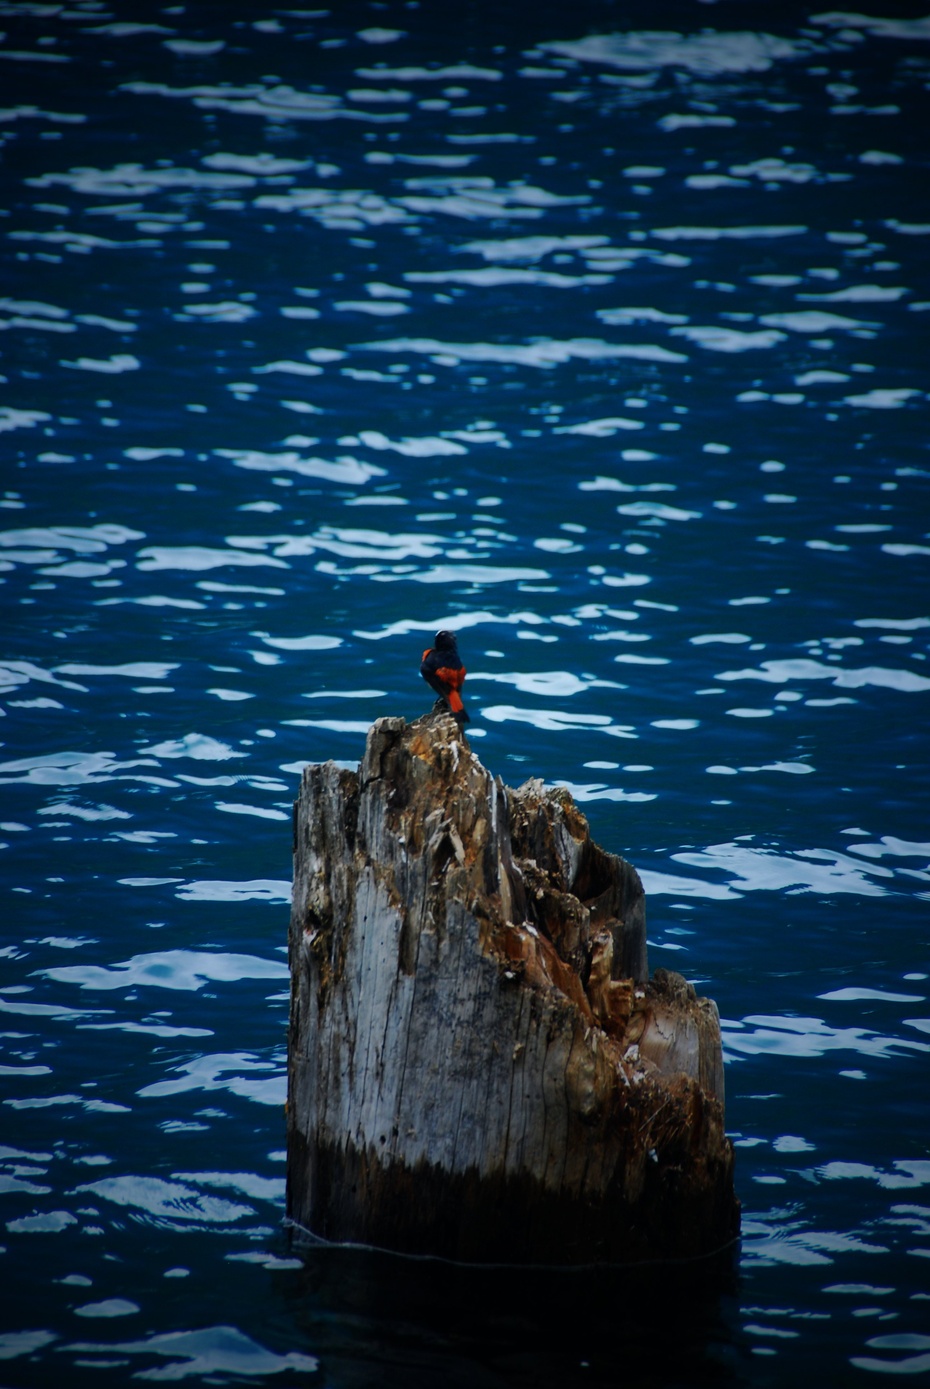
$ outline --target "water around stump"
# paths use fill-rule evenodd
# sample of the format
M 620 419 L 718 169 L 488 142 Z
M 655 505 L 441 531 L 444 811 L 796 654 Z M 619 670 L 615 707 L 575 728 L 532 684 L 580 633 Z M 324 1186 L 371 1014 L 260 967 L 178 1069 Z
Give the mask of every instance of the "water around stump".
M 172 1378 L 215 1383 L 615 1383 L 614 1327 L 655 1382 L 841 1384 L 930 1367 L 927 1268 L 928 839 L 926 825 L 928 469 L 926 420 L 928 23 L 918 10 L 813 13 L 792 4 L 500 6 L 473 0 L 457 13 L 395 1 L 273 11 L 248 5 L 36 4 L 0 3 L 2 571 L 2 1100 L 3 1381 L 11 1386 Z M 401 1264 L 341 1250 L 297 1256 L 282 1228 L 291 804 L 302 765 L 330 757 L 355 766 L 374 718 L 428 709 L 419 656 L 442 625 L 458 631 L 474 749 L 503 780 L 569 785 L 600 843 L 636 864 L 648 892 L 650 965 L 677 968 L 721 1006 L 744 1233 L 735 1288 L 673 1301 L 684 1353 L 632 1287 L 563 1322 L 521 1276 L 435 1278 Z M 582 1284 L 560 1281 L 556 1309 Z

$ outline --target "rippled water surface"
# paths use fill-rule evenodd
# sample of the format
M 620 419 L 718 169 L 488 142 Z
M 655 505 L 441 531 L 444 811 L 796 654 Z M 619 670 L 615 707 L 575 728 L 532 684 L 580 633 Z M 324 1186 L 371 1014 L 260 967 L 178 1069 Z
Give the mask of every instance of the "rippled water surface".
M 355 3 L 316 8 L 75 0 L 0 4 L 0 374 L 3 840 L 0 1379 L 10 1386 L 168 1380 L 332 1385 L 845 1384 L 930 1372 L 930 849 L 926 794 L 930 533 L 927 383 L 930 21 L 910 0 L 860 13 L 769 3 Z M 283 1229 L 290 806 L 305 762 L 357 762 L 372 720 L 429 708 L 418 657 L 440 625 L 458 630 L 476 753 L 513 785 L 532 774 L 571 788 L 602 844 L 637 864 L 649 894 L 650 964 L 677 968 L 720 1004 L 743 1230 L 738 1274 L 723 1294 L 645 1277 L 467 1275 L 330 1249 L 299 1258 Z

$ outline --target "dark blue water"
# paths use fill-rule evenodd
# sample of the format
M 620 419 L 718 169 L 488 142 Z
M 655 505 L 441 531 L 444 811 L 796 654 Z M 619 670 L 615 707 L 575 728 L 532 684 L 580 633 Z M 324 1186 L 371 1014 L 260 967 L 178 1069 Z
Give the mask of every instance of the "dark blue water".
M 928 426 L 930 21 L 912 1 L 850 14 L 775 3 L 340 3 L 321 8 L 78 2 L 0 4 L 0 284 L 3 850 L 0 1379 L 9 1386 L 172 1380 L 328 1385 L 849 1385 L 930 1374 L 930 838 L 926 800 L 930 533 Z M 744 1233 L 735 1278 L 719 1292 L 707 1276 L 464 1274 L 332 1249 L 299 1257 L 282 1226 L 290 810 L 302 765 L 329 758 L 355 765 L 373 719 L 428 709 L 418 656 L 440 625 L 458 630 L 476 753 L 511 785 L 532 774 L 572 788 L 601 843 L 639 866 L 648 891 L 651 965 L 677 968 L 718 1001 L 726 1032 L 728 1125 L 737 1146 Z

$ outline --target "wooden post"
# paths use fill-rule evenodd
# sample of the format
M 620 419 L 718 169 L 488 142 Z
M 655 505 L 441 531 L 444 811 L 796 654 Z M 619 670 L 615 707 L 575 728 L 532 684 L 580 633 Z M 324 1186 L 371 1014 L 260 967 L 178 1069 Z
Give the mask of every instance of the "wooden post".
M 471 1261 L 571 1264 L 699 1255 L 720 1248 L 738 1234 L 739 1210 L 733 1187 L 733 1149 L 724 1132 L 723 1073 L 718 1012 L 680 976 L 659 969 L 648 979 L 643 889 L 633 866 L 597 846 L 567 790 L 546 791 L 538 780 L 510 790 L 484 768 L 451 716 L 431 714 L 408 725 L 402 718 L 382 718 L 372 727 L 358 773 L 326 763 L 305 768 L 295 812 L 294 892 L 291 923 L 287 1207 L 290 1220 L 323 1238 Z

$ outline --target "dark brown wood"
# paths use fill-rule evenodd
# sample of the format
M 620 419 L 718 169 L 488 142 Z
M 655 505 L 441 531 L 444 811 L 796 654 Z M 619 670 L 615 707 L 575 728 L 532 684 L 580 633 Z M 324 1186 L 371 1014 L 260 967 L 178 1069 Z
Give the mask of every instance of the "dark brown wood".
M 473 1261 L 578 1263 L 705 1255 L 737 1237 L 740 1213 L 733 1186 L 733 1148 L 724 1131 L 722 1054 L 717 1009 L 680 976 L 660 969 L 648 979 L 643 888 L 634 867 L 592 842 L 586 821 L 565 789 L 546 791 L 538 780 L 510 790 L 483 767 L 452 717 L 433 714 L 412 723 L 385 717 L 372 726 L 358 774 L 329 763 L 306 767 L 295 809 L 294 893 L 290 934 L 291 994 L 288 1123 L 288 1216 L 319 1237 Z

